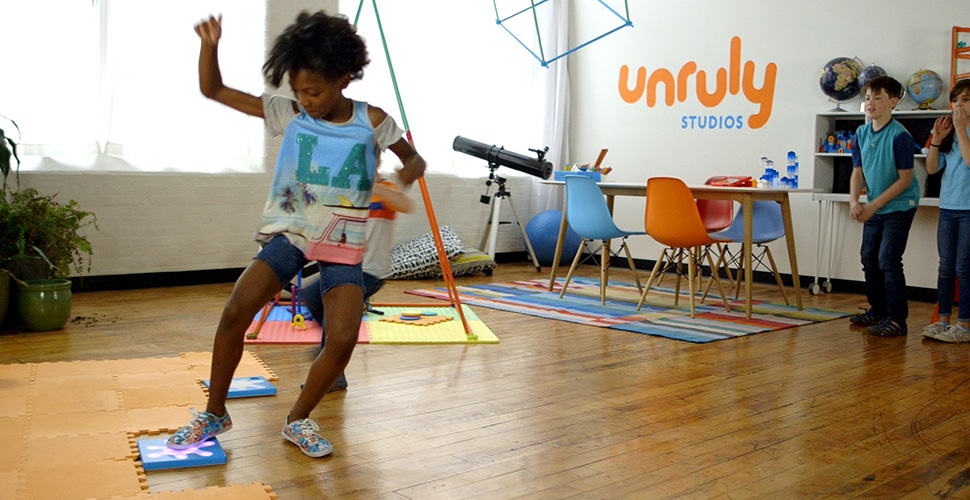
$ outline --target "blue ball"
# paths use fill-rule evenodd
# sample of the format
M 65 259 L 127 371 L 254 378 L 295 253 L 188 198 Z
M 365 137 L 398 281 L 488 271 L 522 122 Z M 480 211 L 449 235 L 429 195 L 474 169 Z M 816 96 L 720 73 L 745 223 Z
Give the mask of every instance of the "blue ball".
M 562 210 L 549 210 L 536 214 L 529 222 L 526 227 L 526 231 L 540 265 L 551 266 L 554 258 L 556 244 L 562 217 Z M 579 247 L 582 238 L 568 227 L 560 261 L 560 265 L 569 264 L 574 257 L 576 251 Z

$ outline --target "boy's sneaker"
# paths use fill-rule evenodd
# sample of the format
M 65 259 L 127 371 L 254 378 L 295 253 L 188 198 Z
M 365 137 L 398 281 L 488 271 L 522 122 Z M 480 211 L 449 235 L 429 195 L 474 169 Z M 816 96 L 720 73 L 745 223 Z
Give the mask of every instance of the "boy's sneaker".
M 868 327 L 868 332 L 873 335 L 884 337 L 906 336 L 908 332 L 907 327 L 905 323 L 901 323 L 894 319 L 889 317 L 887 317 L 876 325 Z
M 877 325 L 884 320 L 883 316 L 877 313 L 872 309 L 864 309 L 862 313 L 857 314 L 850 317 L 850 324 L 858 326 L 873 326 Z
M 934 339 L 950 343 L 966 343 L 970 342 L 970 331 L 959 325 L 951 325 L 943 332 L 936 335 Z
M 933 339 L 937 339 L 937 336 L 941 334 L 947 330 L 950 326 L 947 322 L 939 321 L 928 325 L 923 329 L 923 336 L 929 338 Z
M 330 454 L 334 451 L 332 445 L 318 434 L 319 427 L 314 421 L 308 418 L 304 418 L 293 422 L 285 423 L 282 434 L 285 439 L 298 446 L 304 454 L 316 458 L 325 456 Z
M 185 449 L 207 440 L 232 428 L 232 422 L 228 412 L 224 416 L 220 417 L 208 412 L 199 412 L 193 407 L 188 410 L 195 416 L 189 423 L 179 429 L 167 439 L 167 446 L 173 449 Z

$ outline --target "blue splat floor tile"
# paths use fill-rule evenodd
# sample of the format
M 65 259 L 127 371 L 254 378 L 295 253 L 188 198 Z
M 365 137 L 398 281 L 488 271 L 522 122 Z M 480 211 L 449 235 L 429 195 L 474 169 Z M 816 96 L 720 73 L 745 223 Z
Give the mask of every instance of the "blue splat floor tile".
M 263 376 L 253 376 L 249 377 L 233 377 L 227 397 L 235 398 L 275 395 L 277 391 L 276 387 Z M 210 384 L 210 379 L 205 379 L 204 383 L 208 388 Z
M 137 442 L 141 460 L 146 471 L 153 470 L 171 469 L 226 464 L 227 456 L 218 441 L 214 438 L 187 449 L 177 450 L 170 448 L 166 445 L 166 438 L 159 439 L 144 439 Z

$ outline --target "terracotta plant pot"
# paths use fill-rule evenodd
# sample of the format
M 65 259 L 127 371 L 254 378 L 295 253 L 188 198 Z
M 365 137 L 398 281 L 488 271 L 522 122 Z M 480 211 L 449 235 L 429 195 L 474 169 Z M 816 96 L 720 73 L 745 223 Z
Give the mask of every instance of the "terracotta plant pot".
M 18 310 L 26 328 L 33 331 L 46 331 L 62 329 L 70 317 L 72 297 L 71 290 L 71 281 L 67 279 L 26 280 L 26 285 L 17 284 L 17 296 Z

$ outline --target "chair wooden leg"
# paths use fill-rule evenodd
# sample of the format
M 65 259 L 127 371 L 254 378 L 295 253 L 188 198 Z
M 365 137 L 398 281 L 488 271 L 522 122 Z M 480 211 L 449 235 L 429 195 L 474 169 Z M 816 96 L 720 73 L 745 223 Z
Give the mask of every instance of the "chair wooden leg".
M 628 246 L 625 239 L 622 245 L 626 255 L 630 268 L 634 275 L 638 290 L 642 294 L 643 290 L 635 264 Z
M 712 277 L 717 285 L 720 294 L 725 307 L 726 311 L 730 312 L 730 306 L 726 299 L 722 285 L 719 277 L 715 273 Z M 709 253 L 707 255 L 708 260 L 713 267 L 713 263 Z M 738 281 L 740 282 L 740 273 Z
M 770 265 L 775 277 L 780 290 L 781 294 L 786 305 L 790 305 L 787 296 L 782 279 L 776 267 L 775 262 L 772 256 L 770 249 L 766 246 L 764 246 L 765 252 L 768 257 Z
M 688 249 L 688 287 L 689 295 L 690 317 L 695 318 L 695 307 L 694 286 L 695 282 L 694 277 L 696 270 L 696 266 L 694 248 Z
M 571 266 L 568 272 L 560 293 L 560 298 L 563 298 L 566 291 L 576 268 L 581 258 L 582 254 L 586 247 L 587 241 L 583 239 L 576 253 Z
M 663 249 L 661 253 L 660 258 L 662 260 L 666 259 L 668 255 L 668 251 L 674 251 L 669 247 Z M 660 286 L 666 274 L 666 271 L 662 271 L 655 284 L 656 286 Z M 673 256 L 672 252 L 670 255 Z
M 662 259 L 657 260 L 654 267 L 651 272 L 644 290 L 638 302 L 637 307 L 638 312 L 641 309 L 647 295 L 651 288 L 659 270 L 663 262 L 663 257 Z
M 604 241 L 601 250 L 600 295 L 602 305 L 605 305 L 606 297 L 606 287 L 608 279 L 608 273 L 610 258 L 610 253 L 606 245 L 607 241 Z

